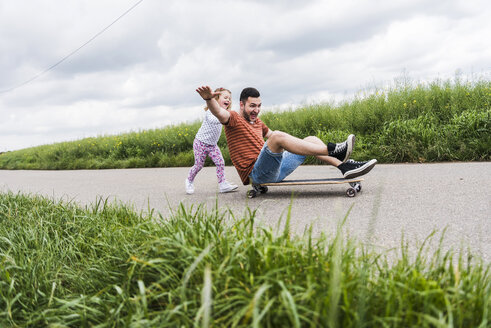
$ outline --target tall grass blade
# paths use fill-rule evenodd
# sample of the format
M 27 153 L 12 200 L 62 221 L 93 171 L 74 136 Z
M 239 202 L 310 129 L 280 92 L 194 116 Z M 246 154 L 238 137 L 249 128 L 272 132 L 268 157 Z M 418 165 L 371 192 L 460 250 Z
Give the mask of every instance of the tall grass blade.
M 200 318 L 202 318 L 202 323 L 201 328 L 209 328 L 211 320 L 212 298 L 212 286 L 211 269 L 208 264 L 205 268 L 204 273 L 203 286 L 201 294 L 201 306 L 196 315 L 195 320 L 195 326 L 197 326 Z

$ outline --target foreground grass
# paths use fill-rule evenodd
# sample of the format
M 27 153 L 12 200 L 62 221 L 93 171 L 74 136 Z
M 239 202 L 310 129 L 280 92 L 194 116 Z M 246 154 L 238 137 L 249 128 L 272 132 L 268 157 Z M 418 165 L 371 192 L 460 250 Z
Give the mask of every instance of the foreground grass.
M 344 140 L 349 133 L 357 134 L 355 160 L 375 158 L 381 163 L 404 162 L 415 162 L 491 160 L 491 81 L 463 82 L 457 81 L 437 81 L 428 84 L 402 85 L 355 98 L 351 101 L 336 105 L 322 104 L 308 106 L 295 111 L 275 112 L 263 112 L 260 117 L 271 129 L 284 131 L 301 138 L 311 135 L 317 136 L 323 140 L 337 142 Z M 196 122 L 153 130 L 134 132 L 113 136 L 104 136 L 48 145 L 0 154 L 0 169 L 85 169 L 151 167 L 192 166 L 194 159 L 191 145 L 201 122 Z M 223 133 L 219 143 L 227 165 L 231 164 Z M 315 159 L 309 158 L 306 164 L 319 164 Z
M 39 327 L 91 326 L 108 327 L 122 326 L 155 327 L 397 327 L 488 327 L 490 323 L 490 268 L 477 259 L 453 253 L 438 251 L 431 256 L 425 256 L 424 250 L 416 256 L 410 256 L 404 244 L 400 254 L 388 261 L 384 254 L 373 252 L 341 234 L 312 238 L 309 232 L 302 236 L 290 236 L 287 218 L 285 229 L 277 233 L 255 225 L 255 213 L 247 209 L 242 218 L 234 218 L 232 213 L 215 209 L 207 211 L 201 206 L 188 209 L 180 206 L 169 219 L 158 218 L 152 214 L 139 214 L 124 206 L 113 206 L 101 201 L 87 208 L 43 198 L 0 193 L 0 326 Z

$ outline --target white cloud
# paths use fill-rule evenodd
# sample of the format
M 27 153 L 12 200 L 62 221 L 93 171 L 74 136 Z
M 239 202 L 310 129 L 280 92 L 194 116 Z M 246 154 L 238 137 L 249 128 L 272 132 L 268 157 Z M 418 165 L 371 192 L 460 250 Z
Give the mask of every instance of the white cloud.
M 57 141 L 72 140 L 88 136 L 149 128 L 200 118 L 202 102 L 194 90 L 200 84 L 231 88 L 235 100 L 243 87 L 254 86 L 260 89 L 265 107 L 285 106 L 331 100 L 355 93 L 368 85 L 384 85 L 405 73 L 417 80 L 452 77 L 457 70 L 470 74 L 489 76 L 491 72 L 491 44 L 486 42 L 491 26 L 491 4 L 484 0 L 467 1 L 385 0 L 375 1 L 355 0 L 339 1 L 327 0 L 293 1 L 230 1 L 216 0 L 201 2 L 187 0 L 145 1 L 90 43 L 51 71 L 28 84 L 10 92 L 0 94 L 0 152 Z M 0 2 L 0 91 L 16 86 L 44 70 L 80 46 L 135 4 L 137 0 L 102 0 L 98 2 L 49 0 L 35 1 L 19 0 Z

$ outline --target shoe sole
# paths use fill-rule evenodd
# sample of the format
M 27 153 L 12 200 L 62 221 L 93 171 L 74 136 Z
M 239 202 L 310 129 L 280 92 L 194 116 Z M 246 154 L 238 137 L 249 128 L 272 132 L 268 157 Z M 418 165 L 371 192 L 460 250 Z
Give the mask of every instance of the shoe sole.
M 377 163 L 377 159 L 373 159 L 364 165 L 356 169 L 348 171 L 343 175 L 345 179 L 349 179 L 358 177 L 366 174 L 370 172 Z
M 344 160 L 341 162 L 345 163 L 350 157 L 353 151 L 355 142 L 355 135 L 352 134 L 348 136 L 347 145 L 347 151 Z
M 223 190 L 220 190 L 220 193 L 225 193 L 232 192 L 238 189 L 238 186 L 235 187 L 235 188 Z

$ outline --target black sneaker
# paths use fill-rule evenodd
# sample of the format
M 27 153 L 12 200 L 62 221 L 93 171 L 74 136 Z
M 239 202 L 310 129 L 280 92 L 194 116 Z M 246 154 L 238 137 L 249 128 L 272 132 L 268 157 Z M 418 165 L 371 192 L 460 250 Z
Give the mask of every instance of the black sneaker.
M 335 144 L 335 146 L 334 150 L 328 152 L 329 156 L 334 157 L 338 159 L 343 163 L 347 161 L 351 155 L 352 152 L 354 147 L 355 139 L 355 135 L 351 134 L 350 134 L 345 142 Z
M 372 159 L 372 160 L 365 162 L 358 162 L 351 160 L 348 161 L 339 165 L 338 167 L 341 171 L 343 173 L 343 177 L 347 179 L 351 178 L 355 178 L 363 175 L 366 174 L 376 165 L 377 161 L 376 159 Z

